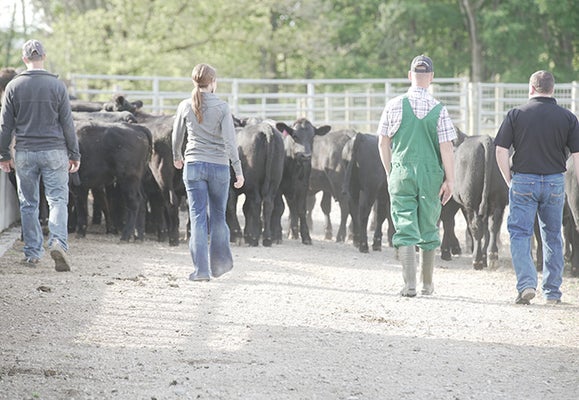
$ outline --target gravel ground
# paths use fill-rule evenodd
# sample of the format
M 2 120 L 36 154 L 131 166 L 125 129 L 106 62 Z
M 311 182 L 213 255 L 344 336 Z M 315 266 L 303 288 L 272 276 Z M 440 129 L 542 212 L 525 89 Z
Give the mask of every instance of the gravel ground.
M 175 248 L 149 239 L 142 244 L 119 244 L 116 237 L 104 235 L 94 226 L 85 239 L 71 238 L 72 273 L 57 273 L 47 254 L 36 269 L 20 265 L 22 243 L 17 240 L 0 256 L 0 399 L 441 399 L 579 399 L 579 279 L 565 276 L 563 305 L 549 307 L 539 294 L 531 306 L 514 305 L 515 279 L 508 256 L 508 236 L 496 270 L 473 271 L 470 256 L 462 255 L 448 262 L 436 258 L 434 295 L 409 299 L 398 296 L 403 277 L 393 249 L 384 247 L 382 252 L 361 254 L 350 244 L 340 244 L 322 240 L 321 218 L 317 215 L 312 247 L 289 239 L 271 248 L 234 246 L 235 270 L 210 282 L 191 282 L 186 279 L 192 268 L 186 244 Z

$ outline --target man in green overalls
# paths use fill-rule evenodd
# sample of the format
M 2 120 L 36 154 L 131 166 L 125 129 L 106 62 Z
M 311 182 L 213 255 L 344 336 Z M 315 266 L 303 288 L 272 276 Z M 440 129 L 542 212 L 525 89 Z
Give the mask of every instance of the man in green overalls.
M 382 162 L 387 174 L 391 204 L 391 212 L 396 232 L 393 238 L 393 244 L 398 250 L 403 272 L 404 286 L 400 294 L 406 297 L 416 297 L 416 263 L 415 246 L 420 247 L 420 258 L 422 282 L 422 294 L 429 295 L 433 293 L 434 288 L 432 280 L 435 250 L 440 244 L 439 230 L 437 224 L 442 207 L 452 196 L 454 176 L 453 140 L 457 135 L 446 108 L 427 91 L 434 77 L 432 59 L 421 54 L 413 59 L 408 75 L 411 85 L 406 94 L 397 97 L 388 101 L 382 114 L 377 133 L 379 137 L 379 150 Z

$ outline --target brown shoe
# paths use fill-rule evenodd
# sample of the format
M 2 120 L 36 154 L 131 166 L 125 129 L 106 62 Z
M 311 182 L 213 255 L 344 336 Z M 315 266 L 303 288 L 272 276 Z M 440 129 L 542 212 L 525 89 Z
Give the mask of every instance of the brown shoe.
M 50 254 L 55 263 L 55 270 L 58 272 L 66 272 L 70 271 L 70 266 L 66 252 L 64 250 L 58 242 L 54 241 L 50 248 Z
M 529 305 L 531 300 L 535 297 L 536 291 L 534 288 L 526 288 L 521 292 L 519 293 L 517 298 L 515 302 L 516 304 L 520 304 Z

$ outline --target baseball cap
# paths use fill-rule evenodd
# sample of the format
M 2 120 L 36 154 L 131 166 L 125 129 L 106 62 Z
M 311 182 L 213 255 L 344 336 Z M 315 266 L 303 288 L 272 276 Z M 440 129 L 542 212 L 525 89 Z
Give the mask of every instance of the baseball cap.
M 30 40 L 29 40 L 23 45 L 22 49 L 22 53 L 23 57 L 25 57 L 29 59 L 35 56 L 41 57 L 45 55 L 46 54 L 43 45 L 38 40 L 32 39 Z
M 413 72 L 422 73 L 426 73 L 433 72 L 433 65 L 432 60 L 428 57 L 424 55 L 420 55 L 415 57 L 412 61 L 411 66 L 411 71 Z

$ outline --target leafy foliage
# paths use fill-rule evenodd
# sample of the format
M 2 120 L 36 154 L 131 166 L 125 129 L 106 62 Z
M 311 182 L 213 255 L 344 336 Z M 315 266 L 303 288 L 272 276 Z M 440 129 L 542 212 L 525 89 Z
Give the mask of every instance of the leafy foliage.
M 574 0 L 529 0 L 523 4 L 518 0 L 222 0 L 192 2 L 186 0 L 32 0 L 50 28 L 39 31 L 31 27 L 21 36 L 35 36 L 44 41 L 49 51 L 49 67 L 62 75 L 72 72 L 98 74 L 189 76 L 192 67 L 199 62 L 207 62 L 217 67 L 220 76 L 251 78 L 405 78 L 409 62 L 415 55 L 423 53 L 433 57 L 437 77 L 471 76 L 475 59 L 479 68 L 474 79 L 525 82 L 533 71 L 544 68 L 553 71 L 559 83 L 576 79 L 579 68 L 579 4 Z M 10 55 L 21 42 L 14 40 L 14 32 L 0 32 L 0 38 L 8 49 L 3 52 Z M 469 21 L 465 11 L 474 10 Z M 473 53 L 471 43 L 478 43 Z

